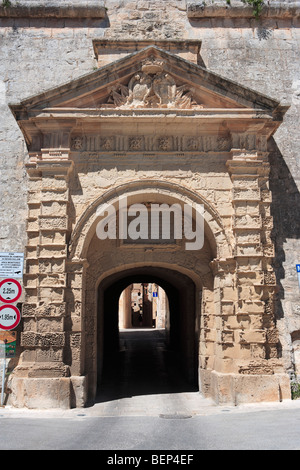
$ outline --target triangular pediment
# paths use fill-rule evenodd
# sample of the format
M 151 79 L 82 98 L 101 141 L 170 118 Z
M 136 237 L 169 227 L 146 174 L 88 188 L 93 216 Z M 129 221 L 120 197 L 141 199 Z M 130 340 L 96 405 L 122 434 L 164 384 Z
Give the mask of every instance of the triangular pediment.
M 179 73 L 178 69 L 174 68 L 168 57 L 163 58 L 154 48 L 150 55 L 140 57 L 130 67 L 130 74 L 115 80 L 116 71 L 112 75 L 111 82 L 90 92 L 58 104 L 58 107 L 91 108 L 110 109 L 153 109 L 157 108 L 180 109 L 229 108 L 242 108 L 246 106 L 231 98 L 226 97 L 194 82 L 192 77 L 187 77 L 183 70 Z M 179 60 L 177 66 L 181 65 Z
M 273 112 L 278 108 L 279 103 L 267 97 L 219 76 L 202 67 L 163 50 L 155 46 L 151 46 L 127 56 L 93 72 L 53 89 L 25 100 L 18 106 L 10 106 L 13 111 L 23 110 L 35 114 L 34 110 L 54 108 L 85 109 L 151 109 L 155 108 L 176 109 L 191 109 L 198 111 L 205 109 L 253 109 Z

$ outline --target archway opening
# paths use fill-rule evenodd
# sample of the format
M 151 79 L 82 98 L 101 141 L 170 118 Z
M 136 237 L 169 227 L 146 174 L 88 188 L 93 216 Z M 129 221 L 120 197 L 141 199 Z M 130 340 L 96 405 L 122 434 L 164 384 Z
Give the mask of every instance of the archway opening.
M 156 328 L 163 329 L 168 328 L 169 322 L 169 307 L 168 296 L 162 287 L 155 283 L 133 283 L 126 287 L 121 294 L 119 301 L 119 330 L 131 328 Z
M 172 393 L 198 390 L 198 337 L 196 314 L 196 288 L 194 282 L 187 276 L 171 269 L 148 267 L 140 267 L 111 275 L 100 283 L 98 293 L 98 327 L 97 350 L 97 401 L 106 401 L 131 396 L 164 393 Z M 158 307 L 161 311 L 157 311 L 157 303 L 153 303 L 153 298 L 162 301 Z M 152 296 L 157 292 L 160 297 Z M 164 303 L 164 311 L 161 310 Z

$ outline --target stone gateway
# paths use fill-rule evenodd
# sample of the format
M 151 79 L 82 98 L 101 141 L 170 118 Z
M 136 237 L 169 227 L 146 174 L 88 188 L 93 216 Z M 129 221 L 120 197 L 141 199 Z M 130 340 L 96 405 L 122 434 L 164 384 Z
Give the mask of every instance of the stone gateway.
M 14 80 L 8 61 L 4 87 L 9 83 L 10 90 L 1 105 L 11 115 L 6 130 L 7 155 L 18 165 L 15 174 L 7 163 L 6 185 L 16 178 L 27 201 L 18 224 L 25 244 L 16 246 L 8 234 L 1 251 L 25 251 L 25 269 L 19 354 L 12 366 L 8 398 L 13 406 L 36 408 L 84 406 L 94 401 L 101 382 L 104 358 L 118 347 L 118 300 L 125 288 L 135 282 L 155 283 L 165 290 L 169 303 L 169 315 L 166 325 L 169 340 L 178 353 L 186 379 L 196 382 L 202 396 L 213 398 L 216 403 L 245 403 L 261 401 L 279 401 L 291 398 L 291 379 L 297 381 L 300 321 L 297 315 L 297 295 L 290 286 L 297 286 L 297 273 L 288 285 L 282 273 L 286 250 L 287 269 L 292 269 L 291 253 L 300 255 L 298 221 L 288 224 L 299 212 L 299 197 L 293 177 L 299 169 L 293 159 L 299 143 L 294 133 L 299 103 L 293 93 L 300 84 L 274 83 L 273 75 L 285 60 L 299 72 L 299 60 L 294 63 L 291 43 L 297 44 L 298 29 L 291 27 L 300 17 L 291 14 L 286 2 L 275 8 L 266 6 L 259 24 L 244 3 L 231 8 L 225 2 L 200 8 L 197 2 L 169 0 L 162 6 L 155 2 L 108 2 L 107 8 L 99 2 L 80 8 L 75 3 L 60 9 L 14 4 L 1 10 L 1 21 L 7 37 L 21 35 L 28 42 L 19 59 L 25 73 Z M 182 221 L 187 207 L 203 207 L 203 239 L 201 245 L 186 249 L 192 239 L 185 229 L 177 238 L 175 217 L 167 240 L 157 228 L 157 236 L 131 239 L 122 236 L 122 212 L 134 207 L 150 216 L 152 208 L 178 208 Z M 107 228 L 113 227 L 115 237 L 99 236 L 100 209 L 106 208 Z M 267 48 L 278 53 L 275 65 L 268 56 L 261 72 L 258 54 Z M 40 83 L 31 84 L 28 64 L 32 64 L 35 56 Z M 19 147 L 9 141 L 9 132 L 18 133 Z M 5 197 L 13 205 L 14 180 Z M 57 44 L 61 48 L 67 63 L 61 64 Z M 196 214 L 191 211 L 191 228 L 197 225 Z M 94 64 L 91 68 L 91 47 L 95 55 Z M 29 87 L 25 90 L 18 84 L 23 80 Z M 47 55 L 41 67 L 40 54 Z

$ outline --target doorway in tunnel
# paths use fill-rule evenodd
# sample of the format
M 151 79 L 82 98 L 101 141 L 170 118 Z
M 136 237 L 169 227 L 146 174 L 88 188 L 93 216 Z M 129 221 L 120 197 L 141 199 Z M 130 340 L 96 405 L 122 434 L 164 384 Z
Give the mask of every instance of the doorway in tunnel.
M 168 328 L 169 322 L 169 307 L 168 296 L 162 287 L 155 283 L 133 283 L 126 287 L 121 294 L 119 301 L 119 319 L 118 317 L 119 330 L 131 328 Z
M 198 390 L 198 343 L 199 333 L 196 327 L 195 284 L 189 277 L 172 269 L 148 267 L 144 267 L 113 274 L 100 283 L 98 291 L 97 363 L 97 402 L 130 396 Z M 153 304 L 153 299 L 159 300 Z M 141 314 L 142 321 L 138 321 Z

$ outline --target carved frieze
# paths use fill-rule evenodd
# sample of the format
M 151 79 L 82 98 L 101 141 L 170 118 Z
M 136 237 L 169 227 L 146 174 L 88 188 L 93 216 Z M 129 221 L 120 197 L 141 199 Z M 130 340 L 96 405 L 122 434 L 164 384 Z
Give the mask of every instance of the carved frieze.
M 83 146 L 83 138 L 80 136 L 75 136 L 77 137 L 73 137 L 71 141 L 71 148 L 75 150 L 82 150 Z
M 188 152 L 231 151 L 231 141 L 230 136 L 204 136 L 164 135 L 109 135 L 104 137 L 101 135 L 85 135 L 81 136 L 77 136 L 71 139 L 71 150 L 75 152 L 166 152 Z

